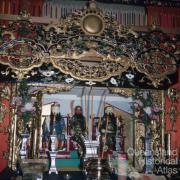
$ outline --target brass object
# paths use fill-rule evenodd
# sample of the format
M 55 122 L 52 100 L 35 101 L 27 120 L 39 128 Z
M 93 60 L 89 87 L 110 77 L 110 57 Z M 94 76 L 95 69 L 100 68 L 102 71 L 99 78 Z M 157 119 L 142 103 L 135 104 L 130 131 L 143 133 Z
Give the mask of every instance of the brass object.
M 84 168 L 87 174 L 87 179 L 101 179 L 108 180 L 110 179 L 111 169 L 110 167 L 107 159 L 95 158 L 88 158 L 84 165 Z
M 103 28 L 103 24 L 102 20 L 98 17 L 94 15 L 88 15 L 90 16 L 86 16 L 83 21 L 82 24 L 83 24 L 82 26 L 86 33 L 91 34 L 97 34 L 101 32 Z
M 88 8 L 83 11 L 83 15 L 84 15 L 81 20 L 81 26 L 82 30 L 86 33 L 84 34 L 90 35 L 94 35 L 98 36 L 99 35 L 103 32 L 104 28 L 104 24 L 103 15 L 100 9 L 97 8 L 96 3 L 92 1 L 91 3 L 90 1 L 90 4 Z

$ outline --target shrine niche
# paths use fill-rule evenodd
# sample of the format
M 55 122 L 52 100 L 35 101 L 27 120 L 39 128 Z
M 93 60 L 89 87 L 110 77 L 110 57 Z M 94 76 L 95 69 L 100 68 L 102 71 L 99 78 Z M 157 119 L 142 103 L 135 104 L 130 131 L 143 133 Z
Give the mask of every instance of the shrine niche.
M 69 165 L 79 169 L 81 161 L 89 158 L 116 159 L 118 153 L 127 154 L 130 147 L 138 151 L 142 149 L 157 153 L 162 154 L 164 143 L 164 90 L 177 82 L 177 68 L 179 64 L 179 51 L 178 36 L 171 36 L 154 27 L 148 32 L 136 32 L 119 24 L 112 18 L 105 14 L 97 6 L 93 0 L 87 8 L 70 15 L 56 24 L 33 24 L 28 13 L 22 12 L 18 20 L 0 28 L 1 33 L 0 38 L 0 81 L 12 83 L 16 86 L 11 106 L 12 110 L 10 133 L 11 138 L 10 143 L 9 166 L 13 169 L 17 169 L 17 162 L 21 162 L 24 169 L 28 171 L 28 163 L 38 162 L 43 171 L 56 172 L 64 167 L 57 163 L 57 170 L 55 166 L 55 159 L 57 154 L 58 161 L 63 159 L 65 165 L 69 159 Z M 146 161 L 157 157 L 128 154 L 129 161 L 140 171 L 153 172 L 153 166 L 147 168 Z M 51 158 L 51 167 L 47 166 Z M 70 161 L 74 159 L 75 165 Z M 107 171 L 112 170 L 109 166 Z
M 10 153 L 9 159 L 9 163 L 14 170 L 16 168 L 16 164 L 22 157 L 23 168 L 27 169 L 29 163 L 28 159 L 33 159 L 42 165 L 45 171 L 49 170 L 47 166 L 49 160 L 50 138 L 53 132 L 52 125 L 56 121 L 55 129 L 58 139 L 57 143 L 58 153 L 56 157 L 57 162 L 56 166 L 58 171 L 65 170 L 71 167 L 78 170 L 81 163 L 81 159 L 87 159 L 90 157 L 100 157 L 103 159 L 113 155 L 115 152 L 128 153 L 128 158 L 131 163 L 135 162 L 135 167 L 141 171 L 145 165 L 145 156 L 135 156 L 129 151 L 133 148 L 136 152 L 141 151 L 145 144 L 146 132 L 149 129 L 153 135 L 149 137 L 151 140 L 152 152 L 161 154 L 163 150 L 160 145 L 164 143 L 163 139 L 164 129 L 160 128 L 164 123 L 164 118 L 162 113 L 163 105 L 163 91 L 151 90 L 143 90 L 116 88 L 80 86 L 73 86 L 58 84 L 60 85 L 36 83 L 28 84 L 25 80 L 18 85 L 18 92 L 17 96 L 13 98 L 12 107 L 14 112 L 10 130 L 11 134 L 11 140 L 10 149 L 13 149 L 13 153 Z M 28 146 L 23 145 L 23 139 L 27 140 Z M 14 131 L 15 126 L 16 130 Z

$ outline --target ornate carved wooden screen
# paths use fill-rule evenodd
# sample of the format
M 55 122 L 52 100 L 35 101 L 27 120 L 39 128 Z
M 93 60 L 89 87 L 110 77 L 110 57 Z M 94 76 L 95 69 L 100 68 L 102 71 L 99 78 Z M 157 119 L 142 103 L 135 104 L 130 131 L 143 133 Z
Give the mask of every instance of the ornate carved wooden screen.
M 18 20 L 10 23 L 7 27 L 1 27 L 0 46 L 0 65 L 1 81 L 15 81 L 25 79 L 29 81 L 53 82 L 57 83 L 61 82 L 79 84 L 97 84 L 109 86 L 128 87 L 157 88 L 163 89 L 168 87 L 177 81 L 177 71 L 179 52 L 178 36 L 172 36 L 165 34 L 159 30 L 155 29 L 148 32 L 135 32 L 129 28 L 122 26 L 108 16 L 102 13 L 100 9 L 96 7 L 95 2 L 92 2 L 88 8 L 70 15 L 66 19 L 62 19 L 58 24 L 51 24 L 47 25 L 31 23 L 29 14 L 23 12 Z

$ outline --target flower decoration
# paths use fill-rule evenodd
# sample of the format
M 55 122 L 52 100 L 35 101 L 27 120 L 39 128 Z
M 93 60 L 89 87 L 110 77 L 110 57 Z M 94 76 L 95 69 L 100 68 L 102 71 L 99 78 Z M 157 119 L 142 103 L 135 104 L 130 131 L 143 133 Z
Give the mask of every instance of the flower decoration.
M 118 84 L 115 78 L 112 77 L 110 80 L 111 84 L 112 84 L 117 86 Z
M 34 107 L 32 102 L 27 102 L 24 106 L 24 108 L 21 108 L 25 111 L 24 112 L 28 111 L 27 112 L 35 111 L 35 107 Z M 22 110 L 22 112 L 23 112 L 23 111 Z
M 143 106 L 143 102 L 139 99 L 135 100 L 135 106 L 138 106 L 142 107 Z
M 19 89 L 19 96 L 13 98 L 13 99 L 12 103 L 13 107 L 17 109 L 17 113 L 18 117 L 19 117 L 25 122 L 23 123 L 27 123 L 31 118 L 33 118 L 35 113 L 34 113 L 36 110 L 36 101 L 33 97 L 32 99 L 30 92 L 29 94 L 29 88 L 26 82 L 24 81 L 23 80 L 20 84 Z
M 92 81 L 87 81 L 89 82 L 84 83 L 90 86 L 97 84 L 96 83 Z
M 135 75 L 131 73 L 127 73 L 129 74 L 126 74 L 126 77 L 130 80 L 134 79 Z
M 146 113 L 146 114 L 150 115 L 152 111 L 151 112 L 151 107 L 148 106 L 148 107 L 143 108 L 143 109 Z
M 162 111 L 158 106 L 156 103 L 154 103 L 152 95 L 150 92 L 151 91 L 146 90 L 142 91 L 143 90 L 138 90 L 136 89 L 133 96 L 133 104 L 132 108 L 134 113 L 135 118 L 140 119 L 145 123 L 148 125 L 153 120 L 159 120 L 159 117 Z
M 152 120 L 154 120 L 158 121 L 161 113 L 162 113 L 162 109 L 160 108 L 155 104 L 156 105 L 152 106 L 151 111 L 151 115 L 150 116 Z
M 43 75 L 47 77 L 50 77 L 54 75 L 56 73 L 53 71 L 46 71 L 42 72 Z
M 70 83 L 74 81 L 74 78 L 68 78 L 64 80 L 66 81 L 65 82 L 69 84 Z

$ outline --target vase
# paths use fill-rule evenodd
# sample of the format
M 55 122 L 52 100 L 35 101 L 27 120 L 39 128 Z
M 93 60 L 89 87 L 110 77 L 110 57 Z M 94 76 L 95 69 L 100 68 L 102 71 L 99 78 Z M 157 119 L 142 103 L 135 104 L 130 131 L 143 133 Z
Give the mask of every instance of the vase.
M 27 144 L 29 136 L 29 133 L 25 133 L 27 132 L 21 134 L 22 139 L 22 143 L 20 151 L 20 158 L 22 159 L 26 159 L 27 157 Z
M 53 134 L 50 136 L 51 140 L 51 149 L 50 153 L 51 163 L 49 171 L 49 174 L 53 173 L 58 174 L 58 172 L 56 168 L 56 157 L 58 150 L 57 152 L 57 148 L 56 141 L 57 143 L 57 138 L 56 134 Z

